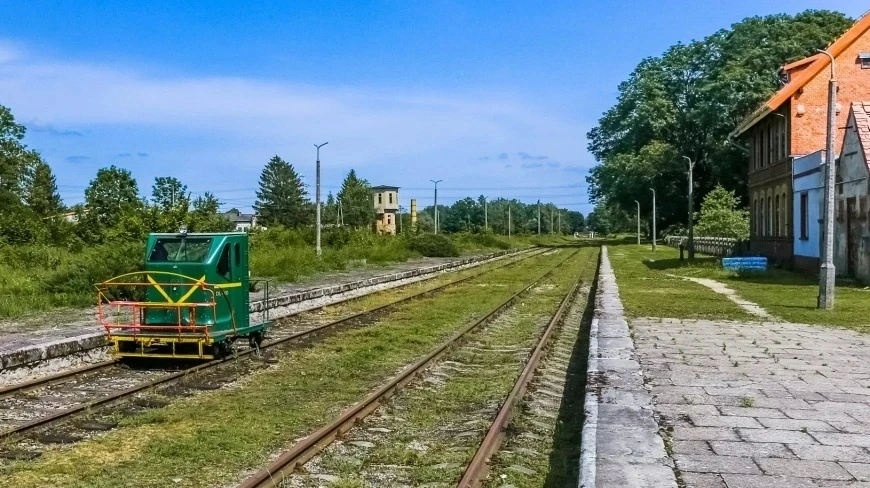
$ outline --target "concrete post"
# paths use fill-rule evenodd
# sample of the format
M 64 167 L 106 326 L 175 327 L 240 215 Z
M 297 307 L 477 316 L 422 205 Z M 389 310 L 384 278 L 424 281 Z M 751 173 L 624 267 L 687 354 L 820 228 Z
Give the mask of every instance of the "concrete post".
M 831 76 L 828 87 L 829 92 L 828 103 L 827 128 L 825 182 L 824 197 L 824 228 L 822 258 L 820 273 L 818 304 L 818 308 L 829 310 L 834 308 L 835 266 L 833 261 L 834 245 L 834 207 L 836 167 L 835 169 L 834 155 L 836 112 L 836 100 L 837 82 L 835 76 L 834 57 L 827 52 L 821 51 L 830 57 L 831 63 Z

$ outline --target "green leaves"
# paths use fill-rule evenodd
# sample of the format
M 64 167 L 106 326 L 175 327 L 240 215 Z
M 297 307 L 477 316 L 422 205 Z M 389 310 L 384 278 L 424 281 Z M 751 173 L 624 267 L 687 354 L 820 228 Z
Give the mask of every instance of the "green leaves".
M 368 228 L 373 223 L 375 215 L 373 199 L 371 187 L 367 180 L 358 178 L 356 174 L 355 170 L 351 169 L 344 180 L 341 188 L 338 194 L 338 198 L 344 218 L 344 224 L 358 228 Z
M 271 158 L 262 172 L 259 183 L 259 189 L 256 193 L 257 200 L 253 207 L 260 216 L 260 224 L 267 226 L 279 225 L 290 228 L 298 228 L 305 225 L 313 220 L 313 212 L 307 201 L 307 193 L 301 178 L 295 170 L 293 166 L 276 155 Z
M 728 191 L 721 186 L 717 186 L 704 197 L 701 207 L 700 217 L 695 228 L 695 236 L 702 237 L 726 237 L 746 240 L 749 236 L 749 216 L 748 211 L 740 208 L 740 201 L 733 191 Z
M 688 182 L 685 155 L 695 161 L 696 194 L 704 195 L 719 184 L 736 192 L 738 199 L 745 200 L 747 164 L 746 155 L 727 142 L 727 137 L 740 121 L 779 88 L 778 69 L 784 64 L 813 54 L 828 45 L 851 25 L 851 20 L 838 12 L 810 10 L 793 16 L 783 14 L 748 18 L 701 40 L 672 46 L 661 55 L 641 61 L 627 80 L 620 84 L 617 104 L 602 115 L 598 125 L 588 133 L 589 148 L 600 164 L 591 170 L 587 179 L 591 200 L 633 213 L 635 200 L 640 201 L 643 215 L 652 214 L 650 186 L 658 193 L 659 229 L 685 219 Z

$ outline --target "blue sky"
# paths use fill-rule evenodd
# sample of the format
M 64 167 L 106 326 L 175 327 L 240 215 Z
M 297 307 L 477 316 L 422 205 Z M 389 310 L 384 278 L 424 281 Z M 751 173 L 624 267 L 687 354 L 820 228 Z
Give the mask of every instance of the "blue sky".
M 564 207 L 589 212 L 584 179 L 594 161 L 587 151 L 585 134 L 615 99 L 617 86 L 643 57 L 658 55 L 671 44 L 703 37 L 748 16 L 826 7 L 857 17 L 868 8 L 867 2 L 848 1 L 693 0 L 528 1 L 330 2 L 26 1 L 8 0 L 0 2 L 0 99 L 29 130 L 25 143 L 40 151 L 56 173 L 66 203 L 81 201 L 83 189 L 99 167 L 115 164 L 130 169 L 146 194 L 155 176 L 171 175 L 182 179 L 194 194 L 212 190 L 228 207 L 250 208 L 262 165 L 275 153 L 292 162 L 314 190 L 314 143 L 330 142 L 322 151 L 324 193 L 337 190 L 345 173 L 352 167 L 373 184 L 399 185 L 404 206 L 414 196 L 424 205 L 432 204 L 431 179 L 441 179 L 439 200 L 449 202 L 469 194 L 552 201 Z

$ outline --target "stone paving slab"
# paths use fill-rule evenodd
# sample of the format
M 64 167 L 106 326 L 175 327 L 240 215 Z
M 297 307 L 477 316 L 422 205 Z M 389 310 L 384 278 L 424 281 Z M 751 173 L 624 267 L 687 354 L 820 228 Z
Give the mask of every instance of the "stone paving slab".
M 304 308 L 303 304 L 321 305 L 329 301 L 330 297 L 341 297 L 378 286 L 386 287 L 390 283 L 418 279 L 440 272 L 475 265 L 521 251 L 512 250 L 460 258 L 427 258 L 400 263 L 381 268 L 372 268 L 326 274 L 304 283 L 296 284 L 280 284 L 271 290 L 271 298 L 267 301 L 262 300 L 262 292 L 252 293 L 250 307 L 253 320 L 260 320 L 264 310 L 268 309 L 273 319 Z M 84 309 L 49 313 L 25 319 L 0 321 L 0 371 L 106 346 L 104 330 L 97 325 L 95 309 Z
M 636 357 L 640 363 L 645 386 L 653 396 L 652 409 L 685 488 L 773 488 L 870 487 L 870 337 L 852 331 L 810 325 L 768 322 L 738 323 L 730 321 L 645 318 L 631 321 Z

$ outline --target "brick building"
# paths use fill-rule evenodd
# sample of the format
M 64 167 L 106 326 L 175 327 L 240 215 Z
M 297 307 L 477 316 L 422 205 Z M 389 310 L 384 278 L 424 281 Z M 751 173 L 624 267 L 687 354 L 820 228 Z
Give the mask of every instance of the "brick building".
M 782 66 L 781 75 L 785 83 L 767 102 L 741 122 L 730 136 L 744 140 L 749 149 L 750 251 L 767 257 L 778 263 L 791 263 L 794 253 L 793 162 L 795 158 L 804 156 L 825 148 L 828 86 L 830 75 L 830 59 L 823 53 Z M 865 15 L 826 50 L 836 59 L 836 76 L 839 84 L 838 107 L 847 107 L 854 101 L 870 99 L 870 16 Z M 835 149 L 842 145 L 848 110 L 838 108 Z

